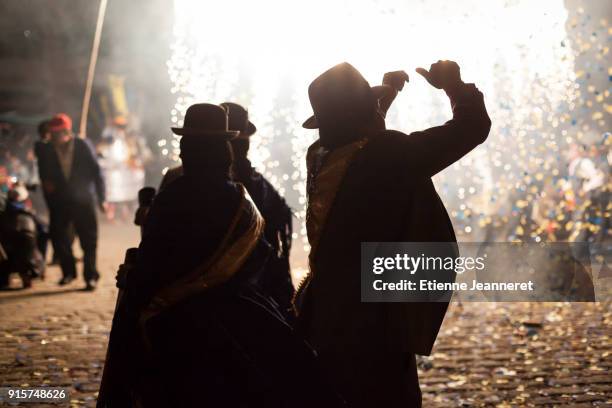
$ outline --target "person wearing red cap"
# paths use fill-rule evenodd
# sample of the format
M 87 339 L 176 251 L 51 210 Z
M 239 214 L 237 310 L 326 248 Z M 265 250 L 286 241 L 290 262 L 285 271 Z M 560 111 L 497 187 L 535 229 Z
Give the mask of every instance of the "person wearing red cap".
M 76 268 L 70 232 L 71 224 L 78 235 L 84 254 L 84 275 L 87 290 L 94 290 L 99 276 L 96 266 L 96 254 L 98 231 L 96 212 L 96 201 L 102 209 L 106 208 L 105 197 L 105 185 L 101 170 L 92 147 L 87 141 L 74 137 L 71 118 L 63 112 L 54 116 L 48 123 L 48 130 L 51 135 L 50 143 L 47 147 L 46 159 L 39 169 L 40 176 L 50 215 L 50 233 L 53 244 L 59 258 L 63 276 L 58 284 L 65 285 L 76 279 Z

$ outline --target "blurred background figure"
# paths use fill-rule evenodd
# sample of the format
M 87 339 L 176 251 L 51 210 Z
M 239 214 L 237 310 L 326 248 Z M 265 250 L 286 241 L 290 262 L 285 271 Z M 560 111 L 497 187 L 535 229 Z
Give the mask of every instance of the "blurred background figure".
M 151 154 L 142 137 L 136 131 L 128 131 L 128 122 L 126 117 L 121 115 L 114 118 L 112 123 L 103 130 L 101 140 L 97 147 L 98 152 L 101 157 L 101 164 L 107 184 L 107 201 L 109 205 L 107 215 L 108 220 L 118 218 L 125 222 L 131 217 L 137 201 L 138 192 L 145 184 L 145 164 L 150 158 Z
M 72 120 L 65 114 L 56 114 L 49 123 L 49 131 L 51 135 L 51 143 L 46 146 L 47 151 L 42 155 L 47 157 L 40 169 L 40 176 L 50 213 L 50 232 L 54 247 L 58 254 L 63 276 L 58 284 L 65 285 L 76 279 L 76 268 L 69 227 L 73 224 L 84 254 L 84 275 L 87 290 L 95 289 L 99 276 L 96 266 L 96 254 L 98 235 L 98 227 L 96 215 L 96 202 L 102 210 L 106 210 L 104 179 L 92 147 L 87 141 L 74 137 L 72 130 Z
M 149 212 L 156 194 L 155 188 L 149 187 L 145 187 L 140 189 L 138 193 L 138 208 L 136 211 L 134 218 L 134 224 L 140 227 L 141 233 L 141 237 L 144 233 L 144 226 Z
M 36 160 L 35 165 L 37 171 L 35 174 L 37 183 L 40 183 L 40 168 L 45 167 L 49 160 L 49 144 L 51 141 L 51 134 L 49 130 L 49 126 L 50 120 L 45 120 L 40 122 L 37 129 L 39 137 L 39 139 L 34 142 L 33 149 L 34 155 Z M 48 227 L 48 225 L 40 222 L 36 225 L 38 225 L 39 240 L 40 244 L 39 248 L 44 259 L 46 259 L 47 249 L 47 243 L 50 238 Z M 51 265 L 59 265 L 59 259 L 55 249 L 52 255 Z M 74 240 L 74 230 L 71 225 L 68 232 L 69 237 L 71 244 Z M 43 196 L 46 204 L 48 207 L 48 198 L 43 189 Z

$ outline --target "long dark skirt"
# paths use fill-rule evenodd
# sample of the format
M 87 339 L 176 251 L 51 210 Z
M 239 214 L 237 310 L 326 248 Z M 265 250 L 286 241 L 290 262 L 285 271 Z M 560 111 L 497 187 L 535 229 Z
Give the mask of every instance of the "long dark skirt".
M 145 407 L 169 406 L 192 407 L 306 407 L 319 406 L 332 407 L 343 406 L 342 400 L 329 387 L 318 369 L 316 357 L 311 348 L 303 341 L 266 300 L 251 290 L 242 290 L 237 294 L 230 295 L 221 291 L 195 297 L 176 306 L 151 321 L 147 328 L 147 333 L 151 347 L 144 360 L 145 364 L 137 394 Z

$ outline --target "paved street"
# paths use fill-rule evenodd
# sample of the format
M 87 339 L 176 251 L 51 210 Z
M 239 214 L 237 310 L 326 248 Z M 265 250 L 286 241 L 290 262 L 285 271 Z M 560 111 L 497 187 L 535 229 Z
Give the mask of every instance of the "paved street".
M 421 381 L 426 407 L 483 406 L 501 407 L 522 406 L 612 406 L 612 313 L 610 304 L 489 304 L 452 305 L 432 357 L 420 359 Z M 99 259 L 102 280 L 99 289 L 93 293 L 79 291 L 84 282 L 78 281 L 65 288 L 58 287 L 59 271 L 56 267 L 49 268 L 45 282 L 34 282 L 34 289 L 26 291 L 8 291 L 0 293 L 0 385 L 23 386 L 38 386 L 43 384 L 71 387 L 71 406 L 94 406 L 115 299 L 114 274 L 126 248 L 138 244 L 138 230 L 130 225 L 102 225 Z
M 60 287 L 56 284 L 60 277 L 59 267 L 49 267 L 45 282 L 33 281 L 33 290 L 0 292 L 0 384 L 15 386 L 37 386 L 42 384 L 71 387 L 71 406 L 94 406 L 100 380 L 117 290 L 114 285 L 114 277 L 117 265 L 122 262 L 125 249 L 138 244 L 139 234 L 137 228 L 129 225 L 103 225 L 101 227 L 101 237 L 98 253 L 98 260 L 101 279 L 99 288 L 93 293 L 81 291 L 84 286 L 81 274 L 78 280 L 66 287 Z M 82 263 L 77 265 L 80 275 Z M 74 252 L 80 255 L 80 248 Z
M 554 406 L 565 405 L 575 407 L 612 406 L 612 313 L 610 304 L 566 303 L 533 304 L 523 303 L 506 304 L 484 303 L 473 303 L 461 305 L 452 305 L 431 357 L 421 361 L 421 386 L 424 393 L 424 405 L 438 407 L 474 406 L 509 407 L 522 406 Z

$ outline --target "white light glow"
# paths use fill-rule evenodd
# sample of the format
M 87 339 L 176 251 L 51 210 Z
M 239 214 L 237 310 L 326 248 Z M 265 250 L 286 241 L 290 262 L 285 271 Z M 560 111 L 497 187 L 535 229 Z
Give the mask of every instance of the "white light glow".
M 172 113 L 178 124 L 190 103 L 234 101 L 248 107 L 252 120 L 258 127 L 251 153 L 253 163 L 285 193 L 300 218 L 304 218 L 305 170 L 304 155 L 307 147 L 317 136 L 315 132 L 302 129 L 300 125 L 311 113 L 307 95 L 308 84 L 326 69 L 342 61 L 351 62 L 373 84 L 379 84 L 385 71 L 405 69 L 412 78 L 388 115 L 388 127 L 410 132 L 442 123 L 450 117 L 450 107 L 441 91 L 431 88 L 413 69 L 427 66 L 440 59 L 451 59 L 459 62 L 465 82 L 475 82 L 484 93 L 494 125 L 488 143 L 436 178 L 437 185 L 450 207 L 459 202 L 457 190 L 464 188 L 460 196 L 474 213 L 489 213 L 490 199 L 497 188 L 491 171 L 498 163 L 520 183 L 521 173 L 538 164 L 522 154 L 519 144 L 535 137 L 539 143 L 548 138 L 545 132 L 534 135 L 534 130 L 554 127 L 550 115 L 562 104 L 570 104 L 575 97 L 573 59 L 565 28 L 567 14 L 562 1 L 500 0 L 429 1 L 383 0 L 339 0 L 284 1 L 274 0 L 217 2 L 196 0 L 175 0 L 176 17 L 169 71 L 177 101 Z M 304 228 L 296 228 L 304 242 Z

